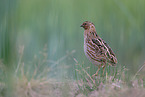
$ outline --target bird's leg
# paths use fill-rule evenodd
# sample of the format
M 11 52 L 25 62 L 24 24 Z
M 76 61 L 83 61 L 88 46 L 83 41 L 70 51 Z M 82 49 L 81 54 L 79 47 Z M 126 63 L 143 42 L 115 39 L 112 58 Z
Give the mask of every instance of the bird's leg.
M 103 68 L 103 75 L 104 77 L 104 73 L 106 65 L 104 65 Z
M 92 77 L 96 76 L 96 74 L 97 76 L 100 69 L 101 65 L 100 66 L 99 64 L 98 69 L 95 74 L 92 75 Z

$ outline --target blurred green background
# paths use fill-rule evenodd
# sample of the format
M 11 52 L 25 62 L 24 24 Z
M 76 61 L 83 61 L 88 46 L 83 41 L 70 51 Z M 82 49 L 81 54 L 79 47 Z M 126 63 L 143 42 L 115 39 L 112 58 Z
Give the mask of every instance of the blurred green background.
M 98 35 L 106 41 L 110 46 L 116 54 L 118 61 L 118 66 L 125 66 L 129 69 L 129 73 L 135 73 L 141 66 L 145 60 L 145 0 L 0 0 L 0 59 L 4 59 L 3 60 L 6 66 L 9 71 L 13 71 L 13 68 L 16 67 L 20 56 L 18 52 L 19 46 L 24 45 L 24 49 L 23 62 L 28 63 L 33 61 L 34 55 L 39 53 L 44 47 L 45 44 L 47 47 L 48 60 L 56 62 L 59 64 L 45 64 L 49 67 L 54 69 L 50 76 L 65 75 L 63 69 L 68 66 L 67 74 L 74 75 L 75 63 L 73 58 L 76 58 L 79 63 L 88 66 L 91 64 L 84 54 L 83 49 L 83 29 L 79 26 L 85 21 L 91 21 L 95 24 Z M 73 50 L 77 51 L 70 55 L 62 61 L 59 62 L 59 59 L 66 55 Z M 94 71 L 98 69 L 95 67 Z

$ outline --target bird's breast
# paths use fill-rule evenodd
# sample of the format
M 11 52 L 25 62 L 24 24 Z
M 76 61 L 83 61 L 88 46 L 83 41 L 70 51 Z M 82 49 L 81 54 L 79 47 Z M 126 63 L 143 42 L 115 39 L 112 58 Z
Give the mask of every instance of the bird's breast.
M 86 54 L 87 50 L 87 42 L 86 44 L 87 37 L 84 37 L 84 52 L 87 57 L 87 52 Z

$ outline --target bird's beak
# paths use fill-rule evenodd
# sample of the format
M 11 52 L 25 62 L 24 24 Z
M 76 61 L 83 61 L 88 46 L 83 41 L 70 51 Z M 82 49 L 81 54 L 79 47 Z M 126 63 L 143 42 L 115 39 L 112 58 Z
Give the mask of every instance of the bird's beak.
M 80 25 L 80 27 L 84 27 L 84 25 Z

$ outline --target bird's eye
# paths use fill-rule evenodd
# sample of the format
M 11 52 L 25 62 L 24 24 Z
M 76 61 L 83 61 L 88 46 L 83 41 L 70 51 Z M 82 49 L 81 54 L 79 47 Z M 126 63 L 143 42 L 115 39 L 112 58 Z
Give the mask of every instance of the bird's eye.
M 85 22 L 84 25 L 87 25 Z

